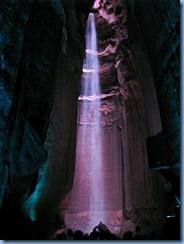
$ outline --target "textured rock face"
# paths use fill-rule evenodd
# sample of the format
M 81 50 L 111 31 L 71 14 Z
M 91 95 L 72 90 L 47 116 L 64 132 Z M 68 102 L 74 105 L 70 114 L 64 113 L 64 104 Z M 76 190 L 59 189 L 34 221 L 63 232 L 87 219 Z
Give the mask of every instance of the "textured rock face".
M 118 229 L 119 234 L 129 229 L 133 231 L 136 224 L 140 225 L 145 232 L 153 228 L 157 232 L 162 228 L 163 218 L 163 207 L 165 203 L 163 189 L 162 180 L 159 174 L 148 169 L 148 164 L 146 142 L 147 137 L 162 130 L 159 111 L 153 79 L 150 67 L 147 63 L 148 70 L 145 78 L 142 70 L 142 76 L 138 77 L 138 73 L 134 64 L 131 50 L 129 42 L 129 34 L 127 30 L 127 10 L 125 1 L 99 1 L 98 12 L 94 10 L 97 31 L 98 43 L 98 55 L 100 62 L 100 81 L 103 95 L 100 108 L 101 116 L 102 133 L 104 152 L 103 156 L 104 164 L 109 164 L 109 171 L 104 172 L 104 178 L 108 179 L 108 189 L 104 189 L 106 194 L 104 210 L 105 221 L 109 229 L 113 232 Z M 90 193 L 86 194 L 79 193 L 80 189 L 78 182 L 85 182 L 85 179 L 81 178 L 82 173 L 79 167 L 83 164 L 81 155 L 77 155 L 77 164 L 75 174 L 75 182 L 72 194 L 71 203 L 67 216 L 67 223 L 75 229 L 78 228 L 88 232 L 90 227 L 84 220 L 90 216 L 91 223 L 95 223 L 98 218 L 93 211 L 89 214 L 90 209 L 84 204 L 86 195 L 90 198 Z M 115 175 L 121 167 L 122 186 L 115 190 L 113 178 L 119 179 Z M 118 195 L 123 197 L 121 198 L 122 209 L 111 202 L 111 198 L 119 203 Z M 78 118 L 78 134 L 82 131 L 83 124 Z M 153 88 L 151 96 L 143 94 L 143 89 L 148 92 L 149 88 Z M 77 194 L 81 196 L 78 200 L 85 207 L 81 208 L 77 204 Z M 148 76 L 150 84 L 146 87 L 145 83 Z M 79 101 L 79 113 L 82 107 L 82 101 Z M 83 157 L 87 157 L 87 145 L 84 154 Z M 139 51 L 142 51 L 140 46 L 143 42 L 139 41 Z M 80 138 L 78 138 L 78 147 L 80 147 Z M 95 118 L 88 116 L 92 122 Z M 90 121 L 86 121 L 86 122 L 90 128 Z M 113 217 L 109 209 L 114 211 Z M 147 57 L 145 51 L 142 57 Z M 113 165 L 116 170 L 110 170 Z M 138 81 L 143 77 L 144 81 Z M 89 115 L 94 114 L 89 111 Z M 148 100 L 149 104 L 145 105 Z M 147 227 L 144 223 L 147 222 Z
M 9 3 L 6 2 L 1 5 L 2 13 L 2 17 L 5 24 L 1 28 L 1 68 L 2 72 L 1 83 L 1 99 L 3 102 L 1 104 L 1 136 L 1 178 L 2 182 L 1 187 L 1 206 L 3 201 L 5 189 L 10 189 L 7 191 L 8 201 L 13 212 L 15 206 L 21 208 L 23 204 L 30 194 L 34 189 L 37 179 L 38 171 L 43 163 L 54 154 L 61 155 L 52 165 L 57 168 L 58 160 L 62 169 L 58 169 L 57 185 L 63 185 L 64 189 L 58 189 L 59 203 L 71 189 L 75 158 L 75 143 L 78 88 L 81 76 L 85 45 L 85 40 L 84 36 L 86 20 L 93 1 L 84 2 L 78 1 L 63 1 L 28 1 L 24 3 L 17 1 Z M 49 126 L 49 136 L 55 140 L 51 142 L 48 138 L 44 149 L 44 144 L 46 137 Z M 58 206 L 58 199 L 54 199 L 56 204 L 53 211 L 57 212 Z M 52 187 L 47 190 L 55 191 Z M 50 147 L 46 153 L 48 143 Z M 41 212 L 40 218 L 44 217 Z M 52 160 L 57 157 L 55 155 Z M 58 182 L 60 178 L 62 182 Z M 54 148 L 51 147 L 55 144 Z
M 16 85 L 16 81 L 18 76 L 18 71 L 20 63 L 21 55 L 27 22 L 29 18 L 31 11 L 33 1 L 28 1 L 22 4 L 15 1 L 8 4 L 4 1 L 1 5 L 1 22 L 3 23 L 1 26 L 0 42 L 1 64 L 0 97 L 0 114 L 1 112 L 0 121 L 0 172 L 0 206 L 2 206 L 3 199 L 4 193 L 8 179 L 9 164 L 8 161 L 8 152 L 9 142 L 8 138 L 10 137 L 9 129 L 12 129 L 12 125 L 9 121 L 10 117 L 10 112 L 12 105 L 14 90 Z
M 138 83 L 141 89 L 145 117 L 145 132 L 147 137 L 152 136 L 163 130 L 163 134 L 166 138 L 167 154 L 168 159 L 167 163 L 172 167 L 172 174 L 169 179 L 172 181 L 176 192 L 179 196 L 180 153 L 179 154 L 180 144 L 180 134 L 179 130 L 180 126 L 180 113 L 179 74 L 179 5 L 178 1 L 168 2 L 164 2 L 159 0 L 154 2 L 150 1 L 145 3 L 145 1 L 140 0 L 138 1 L 126 1 L 127 13 L 123 5 L 123 1 L 118 1 L 115 3 L 112 1 L 100 1 L 100 6 L 99 10 L 100 14 L 97 18 L 97 23 L 99 23 L 98 32 L 99 40 L 99 48 L 105 58 L 101 58 L 101 69 L 105 68 L 108 74 L 101 76 L 102 84 L 105 93 L 109 86 L 110 92 L 114 87 L 119 82 L 127 86 L 125 81 L 133 79 L 136 73 Z M 120 66 L 117 70 L 122 70 L 114 76 L 113 68 L 119 65 L 121 58 L 126 61 L 123 65 L 123 70 Z M 134 65 L 132 65 L 130 52 L 127 50 L 131 50 Z M 124 94 L 128 93 L 127 88 L 121 90 Z M 149 21 L 152 16 L 154 14 L 153 21 Z M 103 27 L 107 30 L 103 35 Z M 104 81 L 109 76 L 108 82 Z M 127 29 L 128 31 L 128 43 L 127 40 Z M 117 79 L 118 76 L 123 78 Z M 111 82 L 113 83 L 107 86 Z
M 173 169 L 173 178 L 170 179 L 175 187 L 175 192 L 179 194 L 179 176 L 180 168 L 179 164 L 180 160 L 180 95 L 179 74 L 180 70 L 179 65 L 180 56 L 179 45 L 180 11 L 180 5 L 178 1 L 163 1 L 159 0 L 146 2 L 142 0 L 134 1 L 126 1 L 129 8 L 129 12 L 138 24 L 144 40 L 149 57 L 151 66 L 153 73 L 158 99 L 163 127 L 164 134 L 166 137 L 168 152 L 169 164 Z M 132 30 L 135 28 L 130 24 L 130 29 Z M 147 21 L 150 17 L 151 15 L 152 21 Z
M 109 76 L 110 79 L 106 82 L 106 74 L 102 78 L 102 90 L 104 84 L 110 82 L 109 94 L 115 92 L 121 102 L 118 109 L 120 114 L 118 123 L 120 130 L 122 142 L 123 164 L 123 208 L 127 210 L 134 208 L 140 208 L 144 206 L 159 205 L 160 203 L 154 201 L 154 195 L 151 184 L 155 184 L 152 174 L 148 169 L 148 165 L 146 143 L 146 137 L 149 135 L 160 131 L 161 125 L 158 105 L 156 99 L 155 89 L 152 90 L 152 98 L 154 98 L 151 104 L 146 107 L 146 98 L 143 93 L 142 84 L 140 80 L 143 77 L 139 77 L 133 60 L 131 48 L 129 42 L 129 33 L 127 27 L 127 7 L 125 1 L 101 1 L 101 6 L 99 9 L 99 15 L 97 14 L 97 28 L 99 35 L 99 46 L 100 52 L 105 53 L 105 59 L 100 56 L 101 69 L 106 65 L 112 71 L 112 65 L 114 69 L 113 73 L 115 78 L 114 79 Z M 102 23 L 109 28 L 108 34 L 104 36 L 100 35 L 100 27 Z M 149 115 L 151 115 L 157 123 L 153 126 L 150 122 Z M 154 109 L 147 116 L 147 110 L 151 107 Z M 154 89 L 153 80 L 150 79 L 151 84 Z
M 59 225 L 63 224 L 64 216 L 70 200 L 70 193 L 73 182 L 76 140 L 77 114 L 77 99 L 79 92 L 83 60 L 85 53 L 85 27 L 88 14 L 94 1 L 76 0 L 43 0 L 28 1 L 14 1 L 1 3 L 2 19 L 0 38 L 1 63 L 0 100 L 0 205 L 2 205 L 5 193 L 9 197 L 6 203 L 10 216 L 10 224 L 12 219 L 18 219 L 14 215 L 16 211 L 24 206 L 31 219 L 35 219 L 53 221 L 55 213 L 59 214 Z M 100 77 L 103 94 L 103 100 L 101 105 L 102 129 L 104 136 L 104 146 L 108 142 L 104 149 L 109 160 L 114 158 L 114 147 L 119 150 L 118 164 L 122 169 L 122 189 L 118 189 L 122 195 L 122 209 L 117 209 L 117 215 L 109 212 L 111 228 L 118 222 L 119 232 L 134 229 L 134 223 L 139 223 L 145 231 L 153 228 L 157 231 L 161 227 L 154 222 L 162 223 L 162 206 L 164 205 L 162 181 L 159 175 L 148 170 L 146 143 L 146 138 L 159 132 L 162 128 L 157 100 L 158 95 L 163 127 L 167 135 L 172 164 L 178 161 L 178 129 L 175 124 L 179 117 L 178 83 L 174 80 L 178 78 L 177 59 L 172 57 L 178 54 L 177 32 L 171 15 L 167 19 L 162 15 L 174 9 L 176 2 L 150 1 L 133 0 L 126 3 L 122 0 L 100 1 L 95 6 L 98 10 L 93 9 L 97 26 L 98 44 L 100 63 Z M 35 189 L 38 177 L 38 171 L 42 165 L 36 191 L 30 196 Z M 154 21 L 147 21 L 148 16 L 158 16 Z M 166 50 L 166 35 L 168 43 L 174 47 Z M 163 20 L 163 32 L 160 31 L 160 24 Z M 108 181 L 108 188 L 112 187 L 112 181 Z M 150 68 L 147 52 L 151 61 Z M 153 78 L 156 82 L 157 95 Z M 141 37 L 144 37 L 145 47 Z

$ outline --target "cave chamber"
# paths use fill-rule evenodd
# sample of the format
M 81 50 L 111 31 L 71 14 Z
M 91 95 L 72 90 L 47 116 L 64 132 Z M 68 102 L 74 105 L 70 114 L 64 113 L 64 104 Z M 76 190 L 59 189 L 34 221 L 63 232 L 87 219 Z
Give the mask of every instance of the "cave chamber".
M 127 1 L 123 0 L 73 1 L 57 0 L 38 1 L 28 0 L 21 5 L 20 1 L 3 2 L 1 7 L 4 24 L 0 35 L 1 67 L 2 75 L 0 83 L 1 95 L 0 106 L 1 112 L 0 171 L 1 239 L 51 239 L 66 228 L 78 229 L 89 233 L 98 222 L 103 221 L 112 232 L 122 237 L 126 231 L 134 232 L 136 225 L 140 226 L 143 234 L 153 231 L 161 233 L 168 214 L 175 216 L 175 208 L 179 203 L 180 196 L 179 111 L 179 7 L 177 1 L 148 1 L 136 0 Z M 97 48 L 95 55 L 98 59 L 98 69 L 100 92 L 96 99 L 81 97 L 81 88 L 89 79 L 89 72 L 85 71 L 84 61 L 86 57 L 86 29 L 88 17 L 93 15 L 96 30 Z M 82 134 L 89 135 L 96 130 L 96 152 L 91 155 L 91 135 L 82 140 Z M 95 165 L 100 148 L 102 166 Z M 168 181 L 172 186 L 172 190 L 168 192 Z M 94 202 L 96 196 L 96 203 L 92 208 L 90 202 Z M 85 117 L 81 115 L 85 107 L 86 113 Z M 91 99 L 94 103 L 92 107 Z

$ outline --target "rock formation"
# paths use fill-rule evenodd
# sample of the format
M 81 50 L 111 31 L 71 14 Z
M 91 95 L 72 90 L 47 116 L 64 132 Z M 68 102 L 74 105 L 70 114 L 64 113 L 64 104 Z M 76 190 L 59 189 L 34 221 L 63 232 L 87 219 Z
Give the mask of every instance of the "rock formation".
M 139 31 L 144 42 L 146 51 L 149 58 L 157 94 L 163 129 L 163 133 L 166 139 L 166 144 L 168 156 L 168 163 L 171 168 L 171 171 L 169 179 L 172 183 L 176 194 L 180 196 L 180 119 L 180 83 L 179 85 L 180 73 L 179 63 L 180 61 L 180 44 L 179 40 L 180 18 L 180 6 L 178 1 L 169 1 L 165 2 L 159 0 L 146 2 L 142 0 L 134 1 L 127 1 L 128 11 L 128 27 L 131 34 L 132 43 L 134 47 L 134 54 L 137 69 L 141 65 L 139 59 L 140 55 L 137 51 L 137 45 L 133 44 L 133 40 Z M 132 19 L 138 24 L 136 29 Z M 152 21 L 148 21 L 150 17 Z M 154 123 L 156 123 L 154 119 Z
M 153 226 L 155 222 L 163 223 L 163 210 L 165 202 L 164 197 L 162 179 L 158 173 L 150 171 L 148 163 L 146 137 L 159 133 L 162 128 L 154 83 L 149 63 L 146 67 L 146 72 L 150 83 L 145 88 L 145 76 L 143 76 L 143 82 L 140 81 L 139 73 L 136 69 L 133 58 L 130 45 L 129 35 L 127 27 L 127 7 L 125 1 L 99 1 L 98 10 L 94 12 L 96 23 L 98 42 L 98 55 L 100 63 L 100 79 L 102 91 L 101 114 L 102 134 L 104 143 L 104 159 L 109 166 L 109 172 L 106 174 L 111 176 L 112 170 L 109 165 L 114 164 L 119 168 L 121 164 L 122 176 L 122 187 L 119 187 L 119 193 L 116 195 L 121 196 L 122 212 L 120 214 L 118 206 L 114 207 L 113 216 L 110 217 L 110 211 L 105 215 L 109 216 L 107 223 L 112 232 L 116 227 L 124 231 L 129 228 L 133 230 L 134 226 L 132 223 L 140 225 L 146 232 L 152 226 L 158 232 L 161 227 L 157 225 Z M 68 218 L 68 222 L 75 228 L 84 228 L 86 232 L 89 227 L 84 224 L 83 219 L 89 218 L 77 204 L 76 199 L 78 190 L 74 183 L 72 203 L 69 209 Z M 106 191 L 114 200 L 116 199 L 113 176 L 109 177 Z M 76 183 L 83 179 L 80 179 L 82 172 L 76 168 Z M 83 123 L 78 120 L 78 131 L 82 130 Z M 112 205 L 110 198 L 106 198 L 106 206 Z M 149 87 L 152 91 L 150 97 L 142 92 L 148 92 Z M 142 58 L 148 60 L 147 54 L 143 51 Z M 82 102 L 80 99 L 78 111 L 82 110 Z M 95 119 L 89 116 L 90 120 L 85 122 L 89 124 Z M 79 158 L 80 165 L 82 165 L 81 154 Z M 150 224 L 144 225 L 145 219 Z M 140 50 L 141 41 L 139 41 L 138 47 Z M 78 138 L 78 145 L 80 145 L 80 138 Z M 116 150 L 117 156 L 113 155 Z M 94 218 L 91 217 L 91 224 Z M 88 75 L 84 73 L 82 77 Z M 80 198 L 85 197 L 80 194 Z M 105 211 L 110 210 L 105 207 Z M 120 227 L 123 222 L 123 228 Z M 108 149 L 110 146 L 113 150 Z M 78 213 L 80 208 L 81 214 Z M 145 104 L 148 100 L 149 104 Z M 91 111 L 87 111 L 91 114 Z M 90 198 L 90 192 L 88 197 Z
M 58 160 L 61 167 L 57 171 L 62 182 L 57 182 L 57 187 L 61 187 L 61 191 L 58 195 L 61 202 L 72 186 L 72 177 L 74 168 L 75 156 L 75 150 L 77 103 L 77 99 L 85 47 L 85 40 L 84 36 L 87 17 L 92 5 L 93 1 L 84 2 L 78 1 L 67 1 L 52 0 L 48 1 L 17 1 L 9 3 L 6 2 L 1 5 L 2 17 L 5 24 L 1 28 L 1 67 L 2 71 L 1 86 L 2 94 L 1 115 L 1 150 L 2 154 L 1 161 L 1 205 L 8 213 L 10 219 L 14 219 L 16 215 L 23 213 L 23 205 L 35 188 L 38 176 L 38 171 L 44 162 L 45 163 L 54 150 L 59 151 L 57 156 L 55 155 L 53 159 Z M 48 128 L 54 139 L 52 143 L 53 148 L 48 152 L 44 147 L 45 139 L 49 137 Z M 43 219 L 42 210 L 38 215 L 38 219 Z M 52 218 L 50 211 L 44 220 Z M 56 206 L 55 213 L 57 212 L 58 200 L 54 199 Z M 52 193 L 56 194 L 55 189 L 51 189 Z M 60 136 L 59 143 L 56 134 Z M 5 218 L 8 218 L 5 213 Z
M 104 138 L 111 138 L 114 146 L 120 148 L 121 156 L 118 160 L 122 162 L 122 210 L 121 221 L 127 224 L 125 229 L 132 228 L 132 221 L 140 224 L 143 228 L 152 227 L 159 218 L 162 222 L 164 199 L 160 173 L 149 171 L 146 138 L 153 136 L 163 130 L 167 143 L 169 163 L 173 171 L 172 181 L 176 192 L 179 194 L 179 88 L 178 80 L 179 76 L 178 58 L 179 54 L 179 10 L 177 1 L 147 1 L 104 0 L 96 1 L 93 7 L 94 0 L 29 0 L 4 2 L 0 5 L 2 24 L 0 34 L 1 70 L 0 93 L 0 205 L 2 209 L 3 217 L 7 224 L 6 232 L 11 230 L 17 216 L 23 216 L 27 215 L 28 219 L 54 223 L 59 221 L 58 230 L 64 223 L 64 218 L 70 199 L 70 194 L 73 184 L 75 164 L 75 158 L 77 123 L 77 112 L 81 105 L 78 98 L 82 81 L 82 66 L 85 55 L 85 30 L 87 18 L 90 11 L 94 12 L 97 30 L 98 42 L 98 54 L 100 61 L 100 78 L 103 96 L 100 113 L 102 119 Z M 113 153 L 106 156 L 113 159 Z M 152 221 L 146 226 L 148 218 Z M 111 149 L 111 141 L 107 147 Z M 158 218 L 153 218 L 156 212 Z

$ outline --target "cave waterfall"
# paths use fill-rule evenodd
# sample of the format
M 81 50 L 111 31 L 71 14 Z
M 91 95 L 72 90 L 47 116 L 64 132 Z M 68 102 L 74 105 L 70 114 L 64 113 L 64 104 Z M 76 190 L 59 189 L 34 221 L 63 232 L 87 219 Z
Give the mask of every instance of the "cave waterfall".
M 74 184 L 74 190 L 76 197 L 74 195 L 71 202 L 74 206 L 70 207 L 76 210 L 76 212 L 90 213 L 89 217 L 93 219 L 93 226 L 104 220 L 104 183 L 102 163 L 103 163 L 102 143 L 100 134 L 101 126 L 100 111 L 101 99 L 101 95 L 99 77 L 99 67 L 97 53 L 96 30 L 94 17 L 93 13 L 90 13 L 88 19 L 86 30 L 86 58 L 83 64 L 83 74 L 81 94 L 79 97 L 78 128 L 78 133 L 77 137 L 81 140 L 77 140 L 76 157 L 76 168 Z
M 83 64 L 83 73 L 81 79 L 81 93 L 78 99 L 77 139 L 75 173 L 71 198 L 70 205 L 67 211 L 65 220 L 67 226 L 75 230 L 79 229 L 86 233 L 90 233 L 94 227 L 98 225 L 100 221 L 104 222 L 112 233 L 117 233 L 121 228 L 122 206 L 122 162 L 121 137 L 118 122 L 119 115 L 114 100 L 113 94 L 104 94 L 100 88 L 101 83 L 99 78 L 100 70 L 100 64 L 99 53 L 97 49 L 96 27 L 93 13 L 90 13 L 87 23 L 86 32 L 86 58 Z M 114 114 L 109 114 L 112 109 Z
M 102 165 L 103 160 L 102 155 L 102 144 L 100 134 L 101 127 L 100 122 L 100 106 L 101 102 L 100 97 L 99 69 L 97 54 L 96 31 L 94 17 L 93 13 L 90 13 L 87 24 L 86 35 L 86 58 L 83 65 L 83 72 L 86 73 L 82 85 L 82 90 L 81 95 L 78 99 L 82 101 L 82 106 L 79 115 L 79 123 L 84 126 L 84 128 L 81 135 L 78 135 L 81 139 L 80 147 L 77 147 L 77 151 L 82 150 L 84 150 L 86 143 L 88 144 L 87 148 L 88 152 L 84 152 L 85 162 L 85 166 L 84 173 L 85 171 L 88 187 L 88 191 L 89 189 L 91 195 L 88 203 L 90 211 L 98 211 L 102 212 L 104 209 L 104 195 L 103 197 L 104 187 Z M 81 155 L 84 153 L 81 151 Z M 82 190 L 84 187 L 81 186 Z M 103 216 L 98 216 L 101 218 Z M 83 200 L 86 201 L 86 199 Z

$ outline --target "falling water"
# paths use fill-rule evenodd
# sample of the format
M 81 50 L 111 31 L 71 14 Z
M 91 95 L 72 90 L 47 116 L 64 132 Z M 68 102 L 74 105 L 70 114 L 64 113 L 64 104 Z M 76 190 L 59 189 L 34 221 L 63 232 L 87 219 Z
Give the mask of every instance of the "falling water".
M 101 211 L 101 214 L 104 209 L 104 199 L 103 195 L 104 191 L 104 184 L 102 175 L 102 160 L 103 162 L 102 153 L 102 144 L 100 134 L 101 129 L 100 116 L 100 103 L 101 105 L 100 95 L 99 68 L 97 53 L 96 26 L 95 28 L 94 14 L 90 13 L 87 24 L 86 35 L 86 58 L 84 62 L 83 67 L 84 76 L 83 80 L 81 96 L 78 98 L 81 102 L 81 109 L 79 117 L 80 124 L 84 126 L 83 132 L 81 137 L 82 143 L 80 143 L 80 148 L 77 148 L 78 151 L 83 150 L 83 148 L 86 148 L 84 158 L 85 158 L 86 170 L 88 174 L 88 183 L 90 192 L 89 211 Z M 88 143 L 87 148 L 86 143 Z M 99 216 L 100 218 L 103 216 Z
M 82 96 L 87 99 L 88 97 L 85 96 L 95 96 L 93 97 L 100 95 L 99 75 L 98 73 L 99 71 L 99 67 L 97 55 L 97 51 L 96 32 L 95 23 L 94 19 L 94 15 L 90 12 L 87 24 L 86 35 L 86 58 L 83 65 L 83 72 L 89 74 L 85 76 L 84 83 L 82 87 Z M 99 103 L 100 105 L 100 100 Z
M 104 184 L 102 166 L 103 159 L 101 134 L 102 128 L 100 120 L 101 116 L 100 112 L 101 96 L 99 77 L 99 67 L 97 55 L 97 48 L 96 31 L 94 15 L 90 12 L 88 19 L 86 31 L 86 58 L 83 64 L 83 71 L 81 96 L 80 94 L 79 99 L 78 124 L 76 156 L 76 164 L 74 184 L 72 192 L 73 194 L 71 200 L 71 211 L 73 212 L 80 213 L 80 218 L 81 224 L 79 228 L 87 232 L 91 231 L 93 227 L 101 221 L 104 221 Z M 68 220 L 69 222 L 73 221 Z
M 80 229 L 85 233 L 90 233 L 94 227 L 99 224 L 100 220 L 104 222 L 112 232 L 115 232 L 117 227 L 120 228 L 121 223 L 120 222 L 122 211 L 122 193 L 121 189 L 122 183 L 121 166 L 122 162 L 121 143 L 121 139 L 117 125 L 107 128 L 103 126 L 108 122 L 107 116 L 105 117 L 103 113 L 104 109 L 108 109 L 107 100 L 102 93 L 100 89 L 98 56 L 95 23 L 93 14 L 91 13 L 88 19 L 86 31 L 86 58 L 83 65 L 83 73 L 81 81 L 82 85 L 81 95 L 79 96 L 78 103 L 77 139 L 75 177 L 71 194 L 71 201 L 65 219 L 67 227 L 68 226 L 74 230 Z M 117 145 L 114 147 L 111 145 Z
M 104 94 L 101 94 L 99 82 L 99 76 L 98 54 L 97 49 L 95 23 L 93 14 L 90 14 L 88 19 L 86 33 L 86 58 L 83 65 L 82 86 L 81 94 L 78 100 L 77 145 L 76 150 L 76 161 L 75 174 L 70 204 L 65 215 L 65 225 L 73 230 L 81 229 L 84 233 L 90 233 L 94 227 L 102 220 L 112 232 L 118 225 L 121 214 L 122 203 L 121 180 L 122 176 L 120 172 L 122 171 L 121 165 L 122 163 L 121 142 L 121 138 L 116 130 L 117 128 L 116 124 L 107 130 L 104 126 L 103 106 L 104 100 Z M 56 169 L 49 161 L 41 171 L 41 180 L 38 184 L 34 193 L 27 201 L 24 207 L 33 221 L 37 219 L 39 207 L 42 207 L 49 217 L 50 211 L 44 206 L 50 206 L 50 203 L 53 199 L 51 194 L 57 195 L 55 189 L 58 189 L 60 173 L 60 169 L 56 174 Z M 52 158 L 53 154 L 51 152 L 51 163 L 58 155 Z M 44 204 L 40 203 L 44 198 Z M 113 149 L 111 145 L 116 145 Z M 61 207 L 61 213 L 63 210 L 61 205 Z

